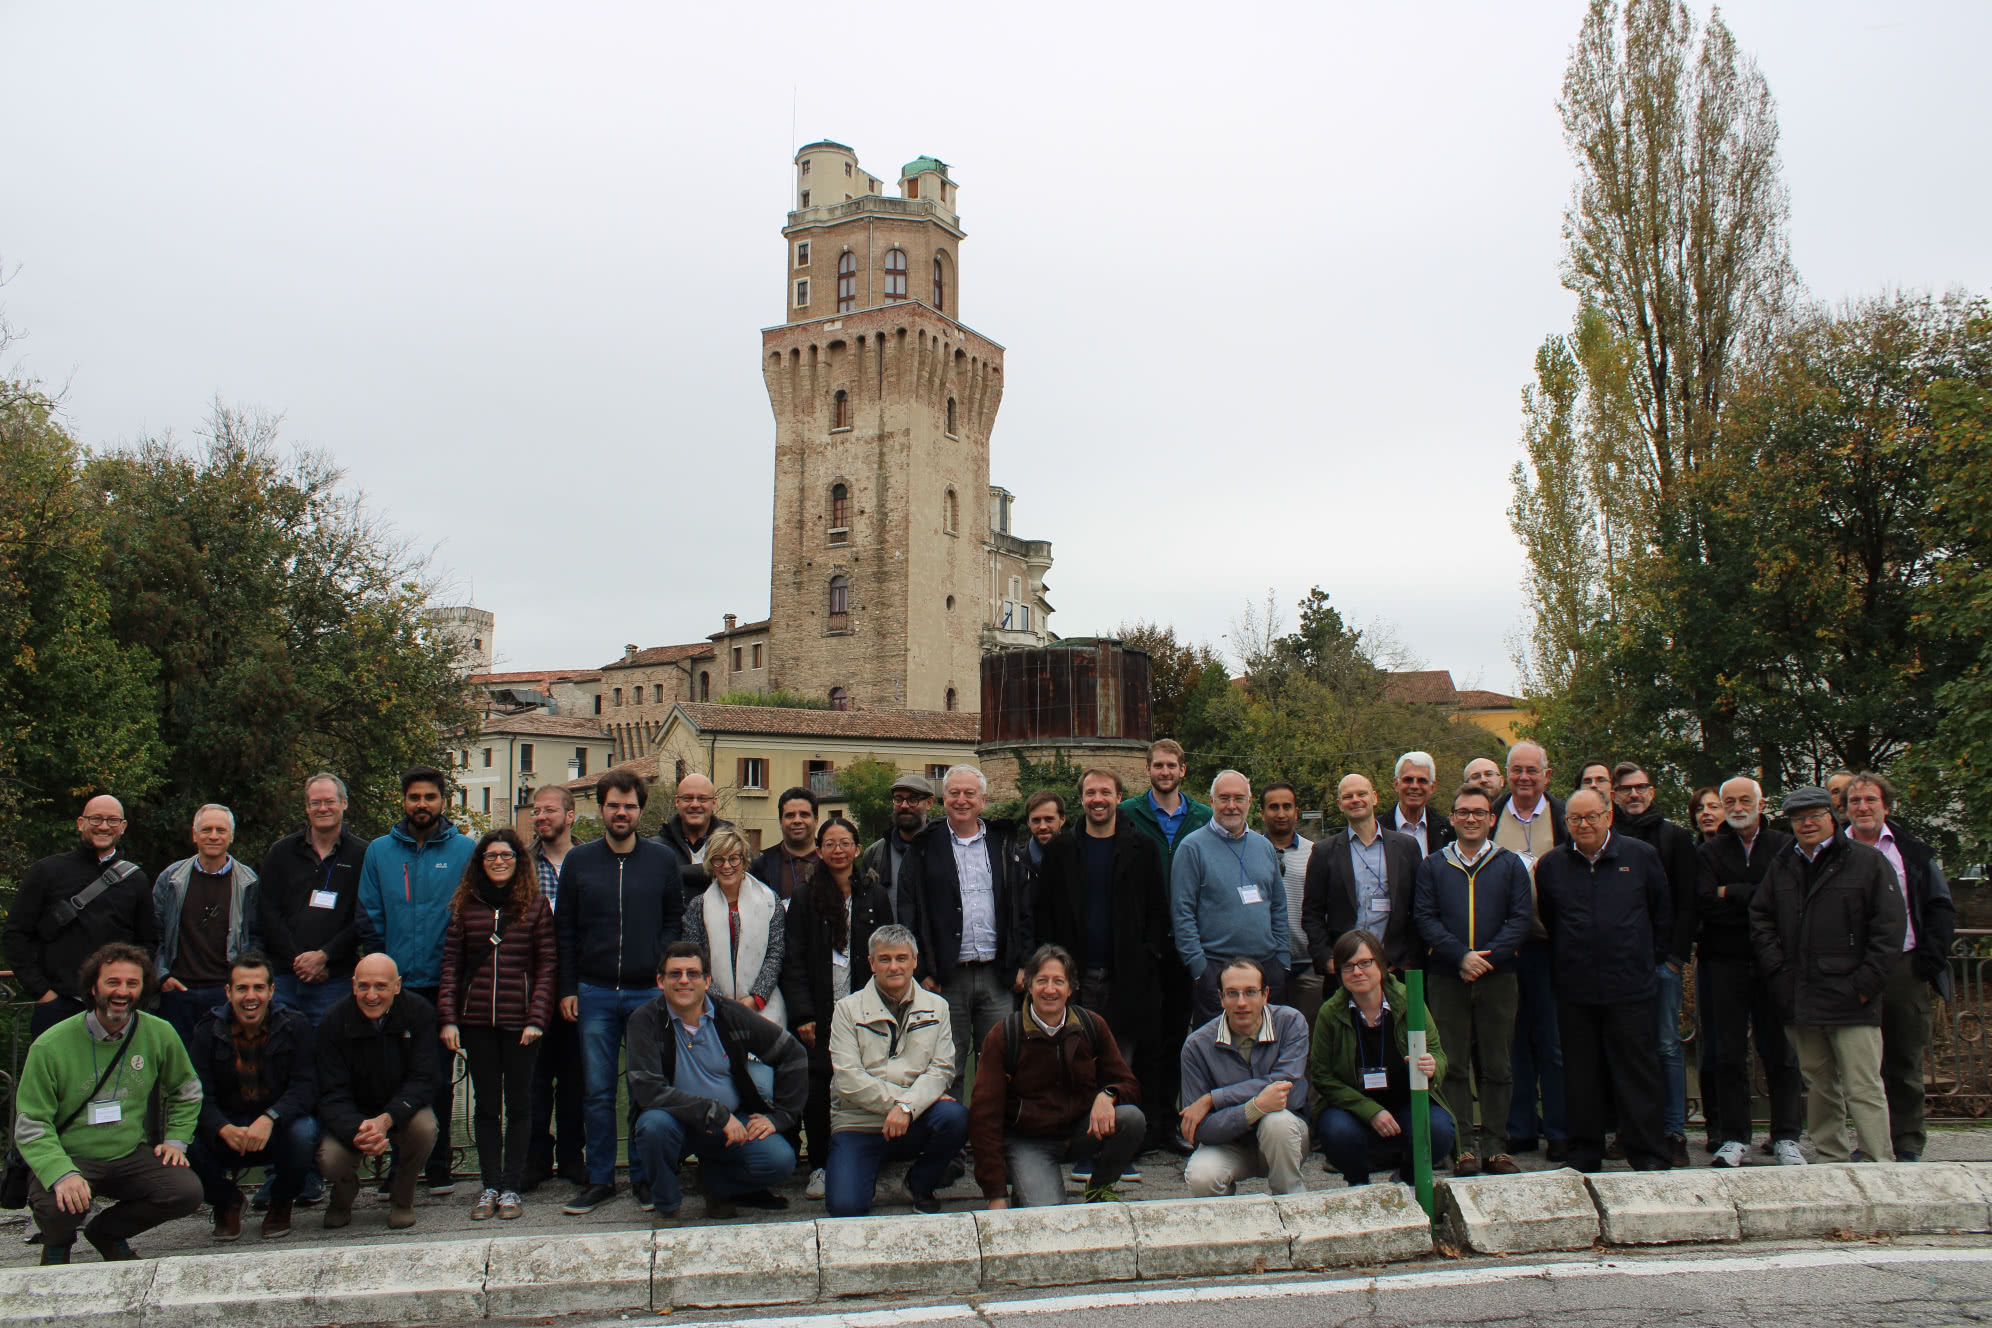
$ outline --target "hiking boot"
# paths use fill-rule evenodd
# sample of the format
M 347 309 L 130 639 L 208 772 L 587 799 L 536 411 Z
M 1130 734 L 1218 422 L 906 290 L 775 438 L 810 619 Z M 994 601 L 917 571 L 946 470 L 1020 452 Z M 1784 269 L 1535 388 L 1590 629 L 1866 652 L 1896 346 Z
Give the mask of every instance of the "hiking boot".
M 240 1238 L 242 1229 L 243 1207 L 239 1200 L 232 1205 L 216 1208 L 214 1212 L 213 1239 L 218 1242 L 232 1242 Z
M 1680 1135 L 1668 1135 L 1667 1140 L 1670 1165 L 1676 1168 L 1686 1168 L 1692 1165 L 1685 1137 Z
M 1485 1163 L 1485 1173 L 1491 1175 L 1518 1175 L 1522 1170 L 1511 1155 L 1501 1153 L 1490 1156 Z
M 261 1238 L 267 1240 L 284 1238 L 291 1234 L 292 1228 L 294 1202 L 273 1203 L 269 1207 L 262 1221 L 260 1232 Z
M 1458 1155 L 1455 1160 L 1453 1170 L 1455 1176 L 1463 1178 L 1479 1175 L 1481 1171 L 1481 1163 L 1474 1153 L 1467 1152 Z

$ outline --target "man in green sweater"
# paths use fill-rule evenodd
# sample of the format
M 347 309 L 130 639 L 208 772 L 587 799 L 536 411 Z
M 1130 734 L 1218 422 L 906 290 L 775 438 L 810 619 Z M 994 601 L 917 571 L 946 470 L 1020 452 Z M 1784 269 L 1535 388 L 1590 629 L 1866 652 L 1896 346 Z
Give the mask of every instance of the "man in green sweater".
M 113 942 L 98 949 L 82 966 L 79 985 L 91 1008 L 49 1027 L 28 1051 L 17 1096 L 16 1145 L 31 1170 L 30 1204 L 44 1239 L 42 1265 L 68 1264 L 78 1227 L 106 1262 L 134 1259 L 129 1237 L 198 1210 L 203 1198 L 199 1180 L 188 1167 L 185 1151 L 197 1125 L 202 1088 L 183 1044 L 168 1022 L 140 1011 L 152 970 L 148 954 L 134 945 Z M 166 1109 L 164 1141 L 148 1146 L 144 1118 L 156 1083 Z M 84 1227 L 94 1196 L 118 1200 Z

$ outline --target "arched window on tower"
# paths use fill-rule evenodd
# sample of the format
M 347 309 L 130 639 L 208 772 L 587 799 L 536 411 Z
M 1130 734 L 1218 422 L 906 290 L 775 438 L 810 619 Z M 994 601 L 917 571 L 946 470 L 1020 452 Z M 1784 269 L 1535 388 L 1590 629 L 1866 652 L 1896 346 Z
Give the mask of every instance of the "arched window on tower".
M 850 405 L 847 391 L 840 389 L 835 392 L 833 399 L 833 429 L 844 429 L 850 427 Z
M 849 625 L 849 580 L 844 574 L 837 574 L 830 579 L 828 589 L 828 606 L 829 630 L 836 631 L 847 630 Z
M 937 256 L 933 262 L 933 296 L 932 303 L 935 310 L 939 312 L 946 312 L 946 280 L 943 260 Z
M 895 248 L 888 251 L 885 257 L 885 298 L 904 300 L 907 295 L 907 269 L 906 256 L 903 250 Z
M 949 397 L 946 404 L 946 432 L 950 435 L 956 434 L 957 430 L 956 418 L 957 412 L 955 398 Z
M 839 686 L 830 689 L 828 700 L 833 711 L 846 711 L 850 708 L 847 690 Z
M 958 703 L 957 690 L 952 686 L 946 689 L 945 698 L 945 708 L 949 713 L 957 710 Z
M 830 526 L 828 542 L 834 544 L 848 543 L 849 523 L 849 489 L 844 483 L 840 482 L 833 485 L 830 492 Z
M 837 312 L 842 313 L 855 310 L 856 294 L 856 276 L 857 264 L 854 252 L 848 250 L 841 255 L 838 263 Z
M 958 498 L 954 490 L 951 488 L 946 491 L 944 505 L 944 530 L 951 533 L 958 532 L 959 526 L 959 507 Z
M 710 701 L 710 672 L 702 671 L 700 675 L 699 692 L 699 698 L 701 702 Z

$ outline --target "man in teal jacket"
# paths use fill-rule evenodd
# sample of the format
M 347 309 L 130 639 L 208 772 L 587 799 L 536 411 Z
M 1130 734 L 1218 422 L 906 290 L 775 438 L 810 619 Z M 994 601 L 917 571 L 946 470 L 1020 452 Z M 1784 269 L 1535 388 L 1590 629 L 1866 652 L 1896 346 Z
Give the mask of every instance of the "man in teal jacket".
M 444 814 L 446 777 L 433 767 L 414 767 L 402 775 L 404 819 L 369 845 L 361 872 L 359 898 L 369 950 L 383 951 L 396 961 L 405 988 L 435 1005 L 441 981 L 441 957 L 451 902 L 474 849 L 474 840 L 460 833 Z M 445 1088 L 433 1105 L 439 1136 L 426 1166 L 430 1195 L 452 1194 L 450 1131 L 452 1093 Z M 454 1052 L 438 1051 L 443 1066 L 453 1066 Z M 442 1083 L 453 1084 L 455 1075 L 446 1073 Z
M 1178 1055 L 1161 1053 L 1178 1046 L 1190 1027 L 1193 988 L 1188 970 L 1177 957 L 1173 930 L 1165 953 L 1158 962 L 1162 1035 L 1138 1045 L 1134 1070 L 1142 1086 L 1143 1101 L 1156 1106 L 1146 1113 L 1151 1147 L 1168 1147 L 1185 1156 L 1192 1150 L 1171 1126 L 1178 1097 L 1180 1062 Z M 1212 808 L 1187 796 L 1180 789 L 1187 772 L 1184 748 L 1174 739 L 1162 738 L 1151 743 L 1148 754 L 1149 790 L 1121 801 L 1118 809 L 1138 831 L 1153 839 L 1160 851 L 1163 882 L 1170 882 L 1174 846 L 1212 819 Z

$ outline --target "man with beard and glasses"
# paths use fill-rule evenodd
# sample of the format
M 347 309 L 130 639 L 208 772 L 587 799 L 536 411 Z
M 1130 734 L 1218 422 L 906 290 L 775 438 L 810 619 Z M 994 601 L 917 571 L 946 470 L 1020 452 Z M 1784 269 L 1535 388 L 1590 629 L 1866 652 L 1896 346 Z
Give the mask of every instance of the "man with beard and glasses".
M 444 816 L 446 777 L 432 767 L 414 767 L 402 775 L 403 820 L 369 844 L 361 874 L 360 907 L 377 946 L 395 961 L 401 984 L 433 1009 L 440 989 L 443 942 L 454 896 L 470 860 L 476 841 L 462 833 Z M 433 1105 L 437 1130 L 435 1146 L 427 1158 L 428 1192 L 435 1197 L 453 1194 L 451 1131 L 455 1058 L 438 1044 L 439 1084 Z
M 891 831 L 865 849 L 856 868 L 860 879 L 885 891 L 895 922 L 918 934 L 920 927 L 918 903 L 920 854 L 911 850 L 915 839 L 926 823 L 935 796 L 927 780 L 917 775 L 900 775 L 891 786 Z
M 151 984 L 152 958 L 136 946 L 114 942 L 98 950 L 82 964 L 77 989 L 88 993 L 92 1007 L 53 1026 L 30 1047 L 18 1086 L 15 1143 L 31 1171 L 29 1202 L 43 1236 L 42 1265 L 68 1264 L 78 1228 L 106 1262 L 135 1259 L 128 1239 L 172 1219 L 193 1214 L 203 1201 L 200 1182 L 187 1165 L 186 1150 L 195 1133 L 203 1094 L 183 1042 L 168 1023 L 140 1010 Z M 146 1108 L 156 1091 L 166 1108 L 162 1143 L 149 1145 L 146 1138 Z M 85 1226 L 94 1199 L 100 1196 L 117 1201 Z

